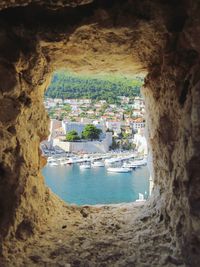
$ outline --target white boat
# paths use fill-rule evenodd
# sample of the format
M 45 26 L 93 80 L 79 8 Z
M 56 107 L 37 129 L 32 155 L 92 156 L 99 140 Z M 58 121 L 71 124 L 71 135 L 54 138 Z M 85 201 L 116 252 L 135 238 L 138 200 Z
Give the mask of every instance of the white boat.
M 91 167 L 91 165 L 87 164 L 81 164 L 80 167 L 82 169 L 90 169 Z
M 47 160 L 47 164 L 51 166 L 58 166 L 59 165 L 57 161 L 54 157 L 49 157 Z
M 86 162 L 86 160 L 81 158 L 79 159 L 78 160 L 77 158 L 76 163 L 78 163 Z M 88 161 L 89 161 L 89 160 L 88 159 Z
M 47 163 L 49 163 L 53 161 L 55 161 L 54 157 L 51 157 L 51 156 L 47 158 Z
M 92 167 L 103 167 L 106 165 L 101 161 L 95 161 L 92 163 Z
M 110 158 L 105 160 L 105 164 L 108 166 L 114 164 L 112 163 L 118 162 L 122 160 L 121 158 Z
M 60 160 L 60 165 L 64 165 L 68 163 L 68 161 L 66 160 L 62 160 L 61 162 Z
M 105 164 L 108 165 L 113 163 L 114 162 L 113 159 L 112 159 L 108 158 L 110 159 L 105 159 Z
M 145 159 L 141 159 L 143 160 L 134 160 L 134 161 L 130 163 L 132 167 L 132 168 L 137 167 L 143 166 L 147 164 L 147 160 Z
M 147 201 L 144 199 L 144 195 L 141 193 L 139 193 L 139 198 L 135 201 L 138 202 Z
M 67 160 L 63 157 L 61 158 L 57 158 L 57 161 L 58 165 L 62 165 L 67 164 Z
M 123 168 L 136 168 L 136 165 L 132 163 L 124 163 L 123 166 Z
M 51 166 L 58 166 L 58 163 L 54 161 L 53 163 L 53 161 L 48 164 Z
M 68 159 L 67 163 L 70 164 L 77 163 L 79 159 L 80 158 L 74 157 L 72 157 Z
M 119 167 L 111 167 L 107 169 L 108 172 L 123 173 L 127 173 L 133 171 L 129 168 Z

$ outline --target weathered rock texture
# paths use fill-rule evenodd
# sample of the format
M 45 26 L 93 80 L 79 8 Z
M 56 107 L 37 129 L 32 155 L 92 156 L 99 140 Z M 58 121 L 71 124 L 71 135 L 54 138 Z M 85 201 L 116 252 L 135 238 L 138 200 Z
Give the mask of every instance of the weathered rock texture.
M 155 183 L 154 194 L 149 203 L 150 211 L 142 221 L 144 225 L 136 230 L 142 233 L 147 232 L 145 242 L 151 244 L 152 233 L 157 231 L 157 224 L 161 224 L 168 237 L 169 248 L 168 260 L 164 261 L 155 254 L 159 266 L 183 265 L 195 267 L 200 265 L 200 128 L 200 76 L 199 67 L 200 7 L 198 1 L 153 1 L 147 0 L 109 1 L 44 1 L 1 1 L 0 7 L 0 133 L 0 216 L 1 250 L 2 258 L 12 260 L 5 265 L 14 266 L 16 261 L 10 255 L 35 237 L 37 233 L 50 224 L 50 218 L 64 212 L 61 201 L 46 189 L 40 170 L 46 161 L 40 157 L 39 144 L 48 134 L 48 120 L 43 105 L 42 97 L 54 69 L 64 67 L 81 72 L 118 72 L 126 74 L 137 72 L 147 72 L 143 93 L 146 99 L 149 142 L 153 159 L 153 176 Z M 117 266 L 128 266 L 124 260 L 128 255 L 123 254 Z M 155 266 L 153 262 L 148 263 L 148 259 L 144 262 L 137 262 L 137 266 Z M 143 247 L 138 245 L 141 254 Z M 123 246 L 129 246 L 128 240 Z M 173 250 L 173 257 L 169 258 Z M 162 239 L 159 244 L 162 248 Z M 151 226 L 151 232 L 147 231 Z
M 15 262 L 15 266 L 23 267 L 30 266 L 59 266 L 74 267 L 78 266 L 82 267 L 105 266 L 113 267 L 120 266 L 142 266 L 140 267 L 151 266 L 157 267 L 164 266 L 173 267 L 177 265 L 184 267 L 181 257 L 177 258 L 177 251 L 173 252 L 173 247 L 170 246 L 170 237 L 164 226 L 164 222 L 154 221 L 154 227 L 151 226 L 152 220 L 147 219 L 148 215 L 144 212 L 142 217 L 141 214 L 142 205 L 133 203 L 131 204 L 126 204 L 98 207 L 99 206 L 91 207 L 86 206 L 79 208 L 71 206 L 62 208 L 62 213 L 48 221 L 47 229 L 36 234 L 33 240 L 26 242 L 26 247 L 20 250 L 12 246 L 13 253 L 8 255 L 9 262 Z

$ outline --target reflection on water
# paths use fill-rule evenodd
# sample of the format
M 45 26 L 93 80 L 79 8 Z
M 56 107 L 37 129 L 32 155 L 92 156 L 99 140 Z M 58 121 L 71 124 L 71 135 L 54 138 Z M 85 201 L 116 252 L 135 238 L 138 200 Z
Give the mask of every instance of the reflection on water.
M 75 165 L 55 166 L 46 166 L 42 172 L 45 178 L 47 184 L 52 190 L 54 192 L 65 201 L 69 203 L 74 203 L 78 205 L 92 204 L 106 204 L 127 202 L 131 202 L 135 201 L 138 197 L 138 193 L 143 193 L 147 199 L 149 192 L 149 174 L 148 170 L 146 166 L 138 168 L 130 173 L 107 173 L 106 168 L 103 167 L 87 169 L 80 169 L 79 165 L 73 164 Z

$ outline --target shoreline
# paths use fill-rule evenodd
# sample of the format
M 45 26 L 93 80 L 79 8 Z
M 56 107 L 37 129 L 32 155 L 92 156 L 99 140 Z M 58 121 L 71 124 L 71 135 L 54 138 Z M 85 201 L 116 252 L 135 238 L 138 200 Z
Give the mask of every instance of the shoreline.
M 144 204 L 147 200 L 142 200 L 144 201 L 137 201 L 131 202 L 125 203 L 127 202 L 108 204 L 93 204 L 95 205 L 89 204 L 80 205 L 67 203 L 66 202 L 67 206 L 71 207 L 82 208 L 98 208 L 113 207 L 113 208 L 116 207 L 125 207 L 140 206 Z

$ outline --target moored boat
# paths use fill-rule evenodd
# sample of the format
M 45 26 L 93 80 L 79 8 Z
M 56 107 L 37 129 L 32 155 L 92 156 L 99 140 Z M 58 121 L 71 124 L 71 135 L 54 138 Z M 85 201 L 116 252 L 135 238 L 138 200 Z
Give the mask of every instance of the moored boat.
M 74 157 L 72 157 L 68 159 L 67 163 L 70 164 L 77 163 L 79 159 L 80 158 Z
M 92 163 L 92 167 L 104 167 L 105 166 L 104 162 L 100 161 L 95 161 Z
M 142 159 L 140 160 L 134 160 L 134 161 L 129 163 L 132 169 L 133 168 L 143 166 L 145 166 L 147 164 L 147 160 L 146 159 Z
M 90 169 L 91 167 L 91 165 L 89 164 L 81 164 L 80 167 L 82 169 Z
M 54 161 L 53 163 L 53 161 L 48 164 L 51 166 L 58 166 L 58 163 Z
M 106 165 L 109 166 L 117 162 L 119 162 L 123 159 L 119 158 L 108 158 L 110 159 L 106 159 L 105 162 Z
M 108 172 L 121 173 L 127 173 L 132 171 L 131 168 L 117 167 L 111 167 L 107 169 Z
M 137 166 L 131 163 L 124 163 L 123 166 L 123 168 L 128 168 L 135 169 L 136 167 Z
M 60 165 L 64 165 L 68 163 L 67 160 L 62 160 L 61 162 L 60 160 Z

